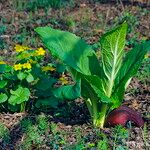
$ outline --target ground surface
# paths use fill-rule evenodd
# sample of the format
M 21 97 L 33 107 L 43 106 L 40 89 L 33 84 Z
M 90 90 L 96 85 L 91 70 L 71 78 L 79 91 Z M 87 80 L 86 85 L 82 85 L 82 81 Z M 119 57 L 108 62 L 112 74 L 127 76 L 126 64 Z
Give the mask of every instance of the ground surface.
M 0 55 L 5 57 L 6 61 L 13 62 L 13 47 L 17 43 L 21 43 L 35 47 L 37 45 L 41 45 L 37 38 L 35 38 L 34 28 L 38 26 L 51 25 L 51 26 L 72 32 L 80 36 L 89 43 L 92 44 L 96 43 L 101 35 L 106 31 L 120 22 L 126 19 L 130 26 L 128 37 L 127 50 L 140 40 L 150 39 L 150 11 L 148 5 L 141 3 L 125 3 L 127 4 L 119 3 L 120 4 L 112 3 L 101 3 L 85 0 L 81 1 L 77 0 L 74 6 L 57 9 L 59 10 L 49 9 L 46 13 L 42 8 L 34 12 L 25 11 L 17 11 L 15 6 L 11 0 L 9 1 L 3 1 L 0 5 L 0 21 L 1 29 L 6 27 L 6 31 L 0 35 L 1 41 L 1 46 Z M 67 106 L 62 106 L 62 111 L 66 111 L 67 113 L 63 115 L 63 118 L 56 115 L 46 114 L 49 128 L 46 131 L 46 133 L 40 133 L 42 136 L 42 145 L 39 141 L 34 143 L 37 139 L 38 135 L 33 135 L 32 147 L 31 149 L 79 149 L 99 149 L 98 145 L 99 141 L 107 141 L 109 149 L 113 147 L 118 147 L 118 150 L 124 149 L 139 150 L 146 150 L 150 149 L 150 126 L 149 122 L 150 116 L 150 85 L 150 81 L 147 74 L 142 75 L 145 67 L 150 66 L 149 61 L 147 61 L 140 70 L 139 75 L 133 79 L 129 87 L 125 96 L 124 104 L 131 107 L 141 113 L 145 121 L 146 125 L 144 129 L 138 128 L 133 125 L 128 125 L 128 130 L 129 136 L 126 138 L 121 135 L 120 139 L 115 139 L 117 131 L 113 128 L 105 128 L 101 133 L 101 129 L 94 129 L 89 122 L 89 117 L 85 115 L 88 114 L 87 110 L 82 100 L 77 100 Z M 28 134 L 23 131 L 20 122 L 24 118 L 32 121 L 36 129 L 35 121 L 38 116 L 34 114 L 22 113 L 9 114 L 0 113 L 0 122 L 4 124 L 10 131 L 11 137 L 9 144 L 7 144 L 3 141 L 0 141 L 0 149 L 18 149 L 29 149 L 24 146 L 24 148 L 17 146 L 27 139 Z M 103 132 L 106 135 L 102 135 Z

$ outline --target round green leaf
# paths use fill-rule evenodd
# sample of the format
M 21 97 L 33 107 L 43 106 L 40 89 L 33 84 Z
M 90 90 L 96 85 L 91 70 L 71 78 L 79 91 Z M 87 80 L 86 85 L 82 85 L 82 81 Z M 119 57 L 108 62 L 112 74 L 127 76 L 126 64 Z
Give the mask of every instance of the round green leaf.
M 27 75 L 25 73 L 21 72 L 20 71 L 17 75 L 18 79 L 21 80 L 25 79 Z
M 2 103 L 6 101 L 7 101 L 8 97 L 6 94 L 1 93 L 0 96 L 0 103 Z
M 27 82 L 29 83 L 33 81 L 34 81 L 34 76 L 33 78 L 32 74 L 29 74 L 26 78 Z
M 18 89 L 14 91 L 12 90 L 10 90 L 11 95 L 12 94 L 8 100 L 8 102 L 12 105 L 20 104 L 25 101 L 28 101 L 29 100 L 30 92 L 28 88 L 19 87 Z

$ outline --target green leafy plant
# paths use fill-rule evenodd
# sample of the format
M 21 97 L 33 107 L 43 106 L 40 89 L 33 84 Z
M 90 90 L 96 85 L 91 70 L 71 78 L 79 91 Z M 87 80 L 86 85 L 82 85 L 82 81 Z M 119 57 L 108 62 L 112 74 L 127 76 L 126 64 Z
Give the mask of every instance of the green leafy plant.
M 63 132 L 60 132 L 58 129 L 58 128 L 57 124 L 56 124 L 52 122 L 50 125 L 50 129 L 52 133 L 53 134 L 49 135 L 49 146 L 53 149 L 59 149 L 60 147 L 60 145 L 65 145 L 66 143 L 65 139 L 64 138 Z
M 41 47 L 37 49 L 34 49 L 26 46 L 22 46 L 17 44 L 15 47 L 16 55 L 14 56 L 14 60 L 11 64 L 0 60 L 0 109 L 3 111 L 10 111 L 15 112 L 17 111 L 22 112 L 26 110 L 32 110 L 35 108 L 42 110 L 48 110 L 45 108 L 57 108 L 58 104 L 64 100 L 62 95 L 65 95 L 66 91 L 77 91 L 74 89 L 78 88 L 78 85 L 74 86 L 75 85 L 68 85 L 64 87 L 60 86 L 68 84 L 68 80 L 64 73 L 66 68 L 58 62 L 52 63 L 48 61 L 46 62 L 43 60 L 47 52 Z M 81 93 L 77 92 L 70 92 L 69 98 L 75 99 Z M 58 88 L 54 87 L 55 84 L 59 84 Z
M 39 27 L 34 30 L 40 35 L 40 36 L 45 45 L 52 54 L 53 55 L 61 60 L 65 64 L 69 67 L 66 68 L 71 72 L 73 79 L 76 83 L 79 83 L 79 87 L 81 87 L 81 96 L 84 98 L 90 113 L 91 117 L 93 121 L 93 125 L 99 127 L 103 128 L 107 115 L 111 110 L 120 106 L 124 97 L 124 93 L 131 79 L 136 73 L 146 53 L 150 48 L 150 41 L 138 45 L 131 50 L 127 54 L 124 50 L 126 34 L 127 30 L 127 23 L 124 23 L 119 26 L 111 31 L 105 34 L 100 38 L 101 52 L 101 57 L 99 61 L 94 51 L 89 45 L 80 38 L 75 35 L 71 33 L 53 29 L 49 27 Z M 71 92 L 66 92 L 64 97 Z
M 40 114 L 42 115 L 39 115 L 37 119 L 38 125 L 39 130 L 42 132 L 44 131 L 45 132 L 48 128 L 49 126 L 48 121 L 45 115 L 44 114 Z
M 117 150 L 121 149 L 125 150 L 123 149 L 127 149 L 127 145 L 122 141 L 127 140 L 128 140 L 129 136 L 129 134 L 128 130 L 119 125 L 115 127 L 112 132 L 112 137 L 114 138 L 113 141 L 113 148 L 114 150 L 118 149 Z

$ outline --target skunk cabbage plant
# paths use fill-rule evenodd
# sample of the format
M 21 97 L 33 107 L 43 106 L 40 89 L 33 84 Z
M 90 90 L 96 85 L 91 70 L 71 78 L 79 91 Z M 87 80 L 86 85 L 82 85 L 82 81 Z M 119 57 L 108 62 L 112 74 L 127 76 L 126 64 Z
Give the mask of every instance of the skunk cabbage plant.
M 143 43 L 138 45 L 128 52 L 125 52 L 124 50 L 127 28 L 127 23 L 125 22 L 119 26 L 111 31 L 106 33 L 101 37 L 99 41 L 101 48 L 101 56 L 99 60 L 94 51 L 90 45 L 89 45 L 79 37 L 71 33 L 64 31 L 57 30 L 50 27 L 39 27 L 34 30 L 40 35 L 40 36 L 44 44 L 53 56 L 57 57 L 61 61 L 66 65 L 68 69 L 71 73 L 74 81 L 79 84 L 79 90 L 81 90 L 81 96 L 84 98 L 91 116 L 94 126 L 98 127 L 103 128 L 106 119 L 109 112 L 115 108 L 117 108 L 121 105 L 124 95 L 126 89 L 131 79 L 136 73 L 145 55 L 150 48 L 150 41 Z M 64 99 L 66 94 L 67 96 L 67 92 L 64 93 Z

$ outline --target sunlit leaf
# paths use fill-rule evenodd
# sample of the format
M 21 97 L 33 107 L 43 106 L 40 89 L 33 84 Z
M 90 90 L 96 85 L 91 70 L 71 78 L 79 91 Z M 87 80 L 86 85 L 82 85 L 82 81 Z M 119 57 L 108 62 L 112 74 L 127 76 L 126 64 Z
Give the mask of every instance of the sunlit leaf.
M 105 94 L 110 97 L 111 95 L 114 83 L 114 81 L 121 66 L 124 54 L 125 36 L 126 38 L 127 25 L 128 24 L 124 23 L 115 29 L 105 34 L 100 38 L 100 42 L 102 51 L 102 59 L 103 69 L 105 74 L 107 78 L 106 85 L 106 90 Z
M 6 101 L 7 101 L 8 97 L 6 94 L 2 93 L 0 95 L 0 103 L 2 103 Z
M 88 75 L 95 74 L 99 74 L 100 72 L 100 67 L 94 51 L 94 50 L 79 37 L 71 33 L 53 29 L 49 27 L 39 27 L 34 30 L 40 35 L 40 36 L 45 45 L 52 54 L 57 57 L 66 64 L 77 71 L 83 74 Z
M 10 90 L 11 95 L 9 99 L 8 98 L 8 102 L 12 105 L 21 104 L 21 103 L 29 100 L 30 92 L 28 88 L 19 87 L 18 89 L 14 91 L 12 90 Z

